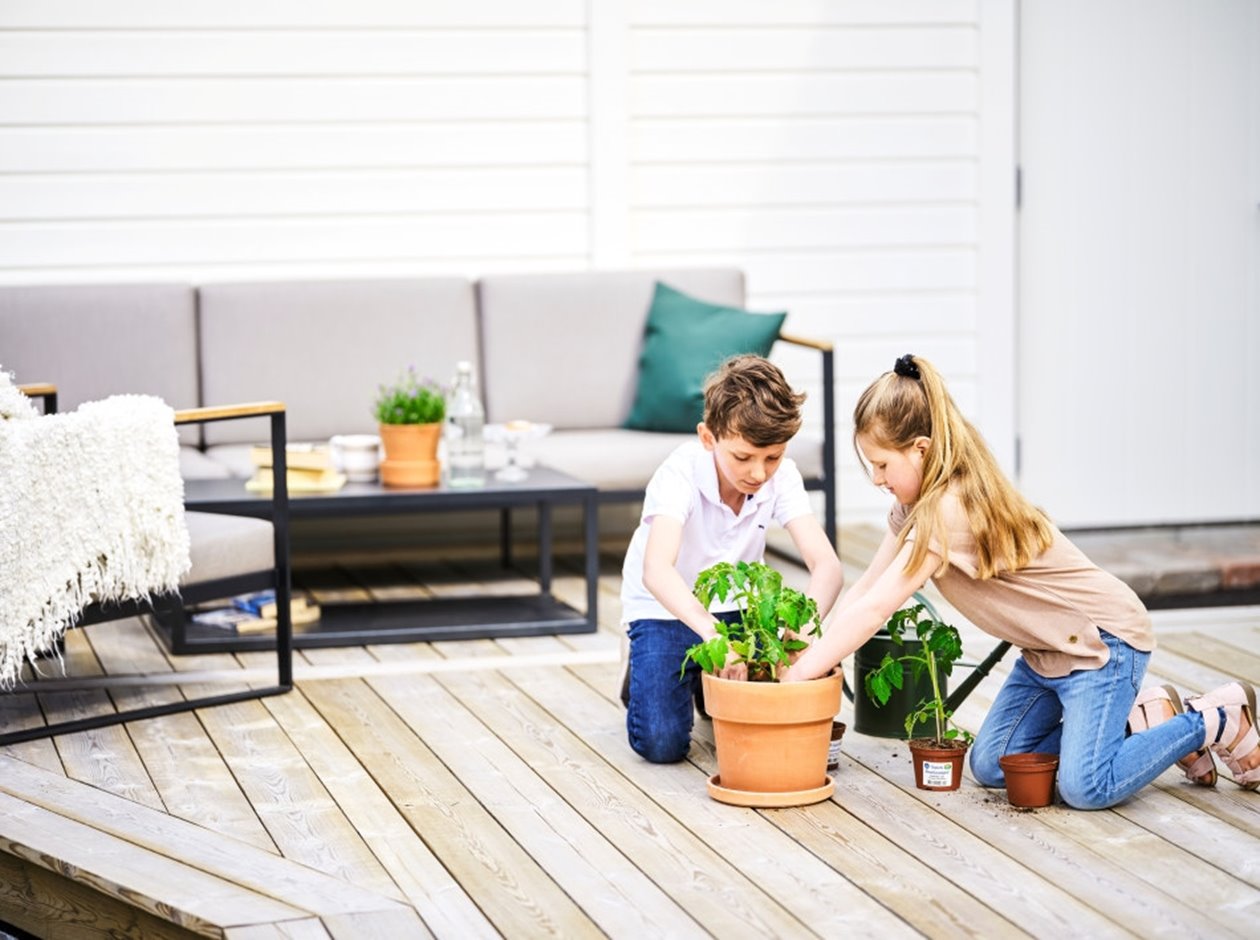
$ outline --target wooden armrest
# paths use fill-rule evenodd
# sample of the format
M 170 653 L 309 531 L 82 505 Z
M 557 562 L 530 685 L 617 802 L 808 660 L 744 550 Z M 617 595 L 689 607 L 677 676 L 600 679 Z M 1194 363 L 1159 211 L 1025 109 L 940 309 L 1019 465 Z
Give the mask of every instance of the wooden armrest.
M 43 397 L 57 394 L 57 388 L 55 384 L 41 383 L 31 383 L 27 384 L 20 384 L 16 386 L 19 391 L 29 397 Z
M 824 352 L 832 352 L 834 347 L 832 343 L 783 333 L 779 333 L 778 339 L 791 344 L 802 346 L 818 350 Z
M 267 415 L 284 412 L 286 408 L 283 402 L 275 401 L 264 401 L 234 405 L 183 409 L 175 412 L 175 423 L 180 424 L 224 419 Z

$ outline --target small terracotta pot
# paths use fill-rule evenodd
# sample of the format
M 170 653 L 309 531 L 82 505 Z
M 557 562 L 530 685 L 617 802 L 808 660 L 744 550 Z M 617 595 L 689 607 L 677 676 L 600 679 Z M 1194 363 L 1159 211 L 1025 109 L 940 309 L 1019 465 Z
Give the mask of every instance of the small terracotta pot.
M 702 678 L 706 711 L 712 719 L 719 771 L 708 790 L 715 799 L 741 805 L 800 805 L 826 798 L 832 791 L 826 768 L 833 721 L 841 706 L 842 676 L 838 669 L 827 677 L 803 682 L 781 683 L 725 680 L 704 672 Z M 773 794 L 772 802 L 766 802 L 766 794 Z
M 380 466 L 381 482 L 386 486 L 409 487 L 427 487 L 437 485 L 440 479 L 440 465 L 437 459 L 437 450 L 442 430 L 442 424 L 438 422 L 423 424 L 383 424 L 379 426 L 385 457 Z
M 1058 760 L 1057 755 L 1045 753 L 1018 753 L 1005 755 L 999 758 L 999 764 L 1005 776 L 1008 798 L 1011 805 L 1026 808 L 1044 807 L 1052 804 Z
M 968 746 L 960 742 L 955 745 L 948 744 L 943 747 L 936 746 L 932 739 L 915 739 L 908 742 L 914 769 L 916 787 L 920 789 L 945 791 L 958 789 L 961 785 L 963 766 Z

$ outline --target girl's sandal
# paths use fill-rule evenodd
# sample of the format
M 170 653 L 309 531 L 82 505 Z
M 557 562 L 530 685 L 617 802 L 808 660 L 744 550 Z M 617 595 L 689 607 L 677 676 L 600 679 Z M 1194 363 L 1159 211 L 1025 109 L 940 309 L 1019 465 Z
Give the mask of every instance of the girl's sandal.
M 1254 753 L 1260 746 L 1260 735 L 1256 726 L 1257 699 L 1255 687 L 1235 682 L 1221 687 L 1204 695 L 1186 699 L 1186 705 L 1194 711 L 1203 712 L 1208 729 L 1209 747 L 1226 763 L 1237 785 L 1249 790 L 1260 788 L 1260 764 L 1247 770 L 1243 767 L 1241 759 Z M 1241 739 L 1236 741 L 1240 734 L 1244 713 L 1250 726 Z M 1219 707 L 1225 713 L 1223 723 L 1214 714 Z M 1217 732 L 1213 734 L 1213 717 L 1216 721 Z
M 1170 684 L 1147 688 L 1140 692 L 1128 717 L 1129 733 L 1144 731 L 1163 723 L 1170 717 L 1164 714 L 1159 703 L 1167 703 L 1175 715 L 1183 713 L 1182 703 L 1176 690 Z M 1181 768 L 1190 782 L 1198 786 L 1213 787 L 1217 784 L 1217 770 L 1210 751 L 1206 746 L 1195 751 L 1193 755 L 1177 761 L 1177 766 Z

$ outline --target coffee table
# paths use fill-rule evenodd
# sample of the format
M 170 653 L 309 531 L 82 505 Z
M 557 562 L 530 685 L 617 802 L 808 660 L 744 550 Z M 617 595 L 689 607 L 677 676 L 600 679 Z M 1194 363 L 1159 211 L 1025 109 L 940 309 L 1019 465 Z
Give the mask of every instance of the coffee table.
M 538 511 L 540 591 L 536 594 L 339 603 L 322 605 L 320 621 L 294 631 L 294 647 L 324 647 L 386 643 L 591 632 L 597 629 L 598 560 L 597 495 L 596 487 L 548 467 L 534 466 L 522 482 L 500 482 L 489 476 L 482 487 L 407 489 L 387 488 L 377 483 L 349 483 L 334 493 L 289 495 L 290 518 L 484 510 L 498 510 L 503 514 L 502 549 L 505 565 L 511 557 L 509 514 L 512 509 L 534 506 Z M 553 560 L 552 508 L 558 505 L 582 506 L 586 608 L 583 613 L 552 596 Z M 185 504 L 189 510 L 263 516 L 270 510 L 269 496 L 249 493 L 240 479 L 186 481 Z M 237 635 L 185 621 L 166 624 L 173 653 L 268 649 L 275 644 L 271 634 Z

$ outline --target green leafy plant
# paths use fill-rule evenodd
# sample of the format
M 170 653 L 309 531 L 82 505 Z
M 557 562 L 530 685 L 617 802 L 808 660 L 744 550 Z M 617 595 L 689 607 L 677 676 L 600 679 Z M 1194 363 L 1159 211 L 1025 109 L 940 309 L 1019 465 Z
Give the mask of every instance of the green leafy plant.
M 421 424 L 441 422 L 445 416 L 445 393 L 443 387 L 431 379 L 420 380 L 413 367 L 408 368 L 393 385 L 380 385 L 374 408 L 376 418 L 380 424 Z
M 906 716 L 905 725 L 907 736 L 919 723 L 932 723 L 935 728 L 934 746 L 941 747 L 948 741 L 958 741 L 969 745 L 974 739 L 970 732 L 951 725 L 953 712 L 947 709 L 942 684 L 962 655 L 962 642 L 957 629 L 928 615 L 922 603 L 893 613 L 886 627 L 894 643 L 905 648 L 905 632 L 912 627 L 921 643 L 898 658 L 886 653 L 878 669 L 868 672 L 865 678 L 865 690 L 870 699 L 881 706 L 887 703 L 894 689 L 903 688 L 905 664 L 909 664 L 916 683 L 925 673 L 929 679 L 933 695 L 923 699 L 912 713 Z
M 748 678 L 753 681 L 776 681 L 779 668 L 789 665 L 791 654 L 807 647 L 809 643 L 799 638 L 803 632 L 813 636 L 821 635 L 821 623 L 815 601 L 802 593 L 784 585 L 780 572 L 760 562 L 723 562 L 701 571 L 695 581 L 694 594 L 707 609 L 714 599 L 722 601 L 735 600 L 740 613 L 740 621 L 731 623 L 715 622 L 717 636 L 689 648 L 684 659 L 683 672 L 689 659 L 706 671 L 715 675 L 725 666 L 731 650 L 748 668 Z

